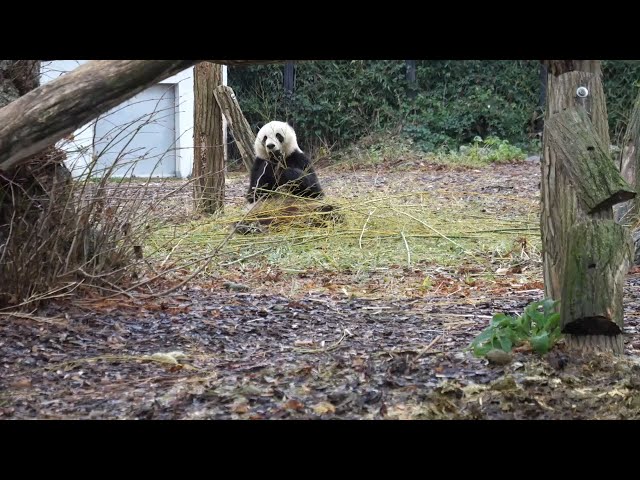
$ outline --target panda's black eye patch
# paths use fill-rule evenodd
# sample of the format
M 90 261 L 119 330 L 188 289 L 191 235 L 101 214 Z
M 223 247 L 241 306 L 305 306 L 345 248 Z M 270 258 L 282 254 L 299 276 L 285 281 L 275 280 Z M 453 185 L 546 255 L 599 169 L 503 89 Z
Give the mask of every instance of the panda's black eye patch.
M 282 135 L 279 133 L 277 133 L 276 136 L 278 140 L 282 143 L 284 139 L 283 135 Z
M 263 138 L 263 141 L 261 142 L 266 143 L 267 138 L 266 134 Z

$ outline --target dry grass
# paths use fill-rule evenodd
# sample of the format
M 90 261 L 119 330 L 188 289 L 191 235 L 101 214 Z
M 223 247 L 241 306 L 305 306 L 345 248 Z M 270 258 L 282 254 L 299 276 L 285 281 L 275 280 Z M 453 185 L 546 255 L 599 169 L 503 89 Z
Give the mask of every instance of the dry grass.
M 228 183 L 230 201 L 223 216 L 200 218 L 156 230 L 145 249 L 145 254 L 165 265 L 198 265 L 198 259 L 209 258 L 211 263 L 201 271 L 205 276 L 230 278 L 250 283 L 253 288 L 273 287 L 272 279 L 288 288 L 299 278 L 328 275 L 337 280 L 340 275 L 348 275 L 353 279 L 366 282 L 374 278 L 386 278 L 389 284 L 406 274 L 424 273 L 422 288 L 429 284 L 428 268 L 458 269 L 467 266 L 469 282 L 474 277 L 489 279 L 503 271 L 539 273 L 539 218 L 537 198 L 530 189 L 515 196 L 510 189 L 493 188 L 492 171 L 486 168 L 459 172 L 426 165 L 416 171 L 379 172 L 374 170 L 353 172 L 324 170 L 321 174 L 329 194 L 328 201 L 338 206 L 345 217 L 344 223 L 322 228 L 283 226 L 258 235 L 235 235 L 228 239 L 230 225 L 242 219 L 244 214 L 241 196 L 247 179 L 241 174 L 232 176 Z M 479 184 L 466 191 L 461 183 L 470 172 Z M 409 285 L 414 289 L 416 278 L 412 278 Z M 511 166 L 502 166 L 506 173 Z M 491 189 L 482 186 L 484 181 Z
M 150 265 L 142 256 L 142 250 L 151 232 L 147 219 L 154 218 L 154 225 L 160 224 L 157 214 L 167 198 L 188 187 L 185 183 L 168 179 L 159 181 L 170 188 L 160 196 L 154 195 L 154 183 L 150 179 L 114 178 L 116 171 L 115 167 L 101 168 L 101 153 L 73 151 L 62 146 L 50 148 L 0 178 L 0 309 L 32 308 L 46 300 L 76 293 L 81 290 L 98 289 L 101 294 L 118 294 L 126 286 L 144 276 Z M 129 152 L 128 146 L 141 127 L 127 134 L 131 136 L 117 151 L 119 172 L 130 171 L 138 161 L 146 158 Z M 68 159 L 64 151 L 83 156 L 85 166 L 75 171 L 75 178 L 61 163 Z M 163 159 L 162 153 L 157 160 L 156 165 Z

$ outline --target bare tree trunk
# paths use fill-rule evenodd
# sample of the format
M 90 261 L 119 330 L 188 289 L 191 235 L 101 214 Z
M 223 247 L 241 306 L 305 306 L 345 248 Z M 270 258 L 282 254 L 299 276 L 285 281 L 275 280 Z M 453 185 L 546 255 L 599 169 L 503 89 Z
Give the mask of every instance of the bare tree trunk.
M 562 331 L 567 334 L 568 343 L 573 343 L 584 349 L 601 346 L 621 354 L 623 347 L 622 329 L 623 325 L 623 288 L 631 252 L 628 231 L 611 219 L 603 218 L 603 214 L 609 215 L 613 205 L 634 198 L 635 193 L 621 176 L 615 163 L 611 160 L 608 145 L 603 144 L 584 108 L 579 106 L 568 108 L 558 113 L 552 114 L 547 124 L 547 142 L 562 166 L 561 172 L 575 194 L 575 222 L 566 233 L 567 244 L 559 249 L 564 257 L 562 274 L 561 317 Z
M 571 226 L 576 222 L 576 201 L 575 194 L 562 170 L 562 165 L 557 156 L 557 152 L 550 148 L 547 123 L 552 115 L 572 106 L 584 106 L 603 144 L 609 146 L 608 121 L 604 94 L 602 86 L 599 62 L 581 61 L 547 61 L 548 77 L 547 100 L 543 141 L 543 148 L 541 192 L 542 209 L 541 218 L 542 248 L 543 252 L 545 295 L 556 300 L 561 299 L 564 251 L 566 240 L 566 234 Z M 576 92 L 579 86 L 587 87 L 589 94 L 586 99 L 578 98 Z M 599 214 L 604 218 L 613 218 L 612 213 L 605 211 Z M 584 71 L 573 71 L 574 65 L 581 68 L 589 68 Z
M 295 119 L 291 112 L 294 106 L 293 103 L 294 100 L 296 67 L 295 62 L 285 62 L 283 74 L 283 84 L 284 92 L 283 99 L 284 103 L 283 104 L 285 115 L 285 119 L 296 129 Z
M 195 91 L 194 116 L 194 159 L 193 174 L 195 178 L 194 189 L 194 197 L 196 204 L 196 209 L 211 214 L 222 211 L 224 206 L 225 186 L 225 166 L 223 136 L 223 121 L 221 108 L 216 101 L 214 94 L 215 89 L 222 84 L 222 67 L 208 62 L 202 62 L 195 67 L 194 83 Z
M 222 85 L 216 88 L 214 92 L 215 98 L 223 113 L 233 134 L 233 137 L 241 154 L 243 162 L 248 172 L 250 172 L 253 165 L 254 157 L 254 144 L 255 136 L 252 132 L 249 124 L 243 114 L 233 91 L 230 87 Z
M 541 219 L 546 296 L 560 301 L 562 332 L 566 334 L 567 344 L 584 350 L 597 348 L 622 353 L 623 302 L 623 287 L 631 252 L 628 232 L 613 220 L 613 205 L 635 198 L 636 193 L 620 174 L 610 155 L 608 125 L 599 61 L 550 61 L 548 65 L 548 98 L 544 130 L 544 156 L 542 164 L 542 210 Z
M 11 168 L 0 175 L 0 307 L 19 302 L 22 293 L 27 295 L 31 292 L 28 283 L 36 283 L 38 279 L 28 279 L 28 272 L 21 275 L 19 252 L 24 249 L 25 238 L 34 234 L 35 225 L 40 224 L 40 229 L 59 223 L 60 215 L 53 202 L 65 202 L 68 197 L 71 176 L 64 164 L 65 153 L 52 146 L 34 156 L 26 158 L 19 166 Z M 40 60 L 0 60 L 0 109 L 10 104 L 39 85 L 40 71 Z M 56 263 L 56 252 L 49 252 L 49 261 Z
M 29 157 L 20 168 L 12 168 L 0 177 L 0 245 L 4 245 L 3 232 L 10 228 L 11 216 L 16 215 L 24 220 L 23 216 L 26 212 L 15 212 L 16 206 L 29 198 L 37 198 L 40 203 L 40 211 L 44 208 L 53 187 L 63 187 L 70 180 L 70 173 L 62 162 L 65 157 L 64 153 L 54 147 L 50 147 L 34 157 Z M 38 86 L 40 77 L 40 60 L 0 60 L 0 109 L 10 104 Z M 0 292 L 3 290 L 0 284 Z

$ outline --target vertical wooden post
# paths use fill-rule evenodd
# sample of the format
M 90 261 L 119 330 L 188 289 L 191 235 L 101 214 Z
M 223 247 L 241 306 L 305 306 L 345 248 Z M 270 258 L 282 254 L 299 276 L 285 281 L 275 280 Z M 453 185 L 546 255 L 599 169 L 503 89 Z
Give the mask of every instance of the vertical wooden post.
M 194 90 L 195 94 L 194 109 L 194 159 L 193 174 L 195 178 L 194 185 L 194 197 L 196 208 L 200 211 L 211 214 L 223 211 L 225 190 L 225 173 L 223 127 L 222 113 L 214 95 L 215 89 L 222 84 L 222 66 L 208 62 L 202 62 L 195 66 L 194 79 Z
M 599 61 L 563 61 L 546 61 L 548 72 L 547 103 L 544 130 L 541 193 L 542 201 L 541 224 L 543 248 L 545 296 L 560 301 L 561 323 L 568 345 L 586 349 L 604 349 L 619 353 L 623 350 L 622 330 L 623 322 L 622 296 L 625 276 L 630 258 L 629 233 L 613 221 L 613 206 L 635 197 L 635 192 L 621 176 L 609 153 L 609 138 L 607 112 Z
M 587 61 L 572 61 L 547 61 L 548 82 L 543 143 L 541 194 L 542 209 L 541 216 L 541 225 L 544 272 L 545 295 L 556 300 L 560 299 L 562 287 L 563 251 L 568 230 L 576 221 L 575 193 L 562 172 L 562 162 L 558 160 L 556 151 L 550 147 L 547 124 L 550 117 L 566 108 L 580 105 L 585 108 L 603 144 L 609 145 L 608 125 L 605 98 L 601 80 L 600 64 Z M 581 86 L 585 87 L 589 93 L 588 97 L 581 98 L 577 96 L 576 89 Z M 613 218 L 612 212 L 603 211 L 598 214 L 605 218 Z

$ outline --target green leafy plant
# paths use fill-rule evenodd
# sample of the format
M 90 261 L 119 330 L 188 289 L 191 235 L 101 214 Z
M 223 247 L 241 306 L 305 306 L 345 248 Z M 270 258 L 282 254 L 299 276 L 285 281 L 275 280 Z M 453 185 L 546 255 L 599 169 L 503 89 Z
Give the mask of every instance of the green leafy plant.
M 540 86 L 538 61 L 416 61 L 416 84 L 407 83 L 405 62 L 396 60 L 347 60 L 343 61 L 299 61 L 296 66 L 295 93 L 286 99 L 283 93 L 283 65 L 261 65 L 246 67 L 230 67 L 228 79 L 236 94 L 243 112 L 253 129 L 274 117 L 290 119 L 296 123 L 300 145 L 307 148 L 320 138 L 339 147 L 345 146 L 366 135 L 402 125 L 404 135 L 425 151 L 432 151 L 445 144 L 449 148 L 457 148 L 460 144 L 471 141 L 475 135 L 487 136 L 494 135 L 519 143 L 525 141 L 528 122 L 538 102 Z
M 415 83 L 407 82 L 405 61 L 399 60 L 324 60 L 297 62 L 295 72 L 295 92 L 285 96 L 283 85 L 284 65 L 258 65 L 229 67 L 228 80 L 235 92 L 243 112 L 254 132 L 265 122 L 276 119 L 286 119 L 294 122 L 302 149 L 312 150 L 318 142 L 325 142 L 340 148 L 347 147 L 367 134 L 385 138 L 385 130 L 396 128 L 422 151 L 432 153 L 442 149 L 457 150 L 458 146 L 473 143 L 474 136 L 503 138 L 513 146 L 540 153 L 539 140 L 533 142 L 542 125 L 536 119 L 544 114 L 544 98 L 542 94 L 542 81 L 546 77 L 538 60 L 417 60 Z M 612 141 L 616 143 L 626 129 L 631 109 L 639 88 L 640 61 L 602 60 L 603 80 Z M 507 146 L 503 143 L 503 151 L 494 155 L 505 156 Z
M 473 341 L 470 346 L 474 354 L 479 357 L 484 356 L 491 350 L 498 349 L 508 352 L 515 347 L 528 342 L 533 350 L 541 354 L 548 352 L 561 337 L 560 326 L 560 314 L 556 312 L 556 307 L 559 302 L 550 299 L 531 303 L 526 307 L 522 315 L 515 317 L 500 313 L 494 315 L 489 326 L 480 333 Z
M 518 147 L 510 144 L 507 140 L 502 140 L 497 137 L 489 137 L 483 140 L 480 136 L 475 136 L 473 145 L 467 150 L 467 154 L 474 160 L 486 163 L 498 163 L 524 159 L 526 155 L 524 151 Z

